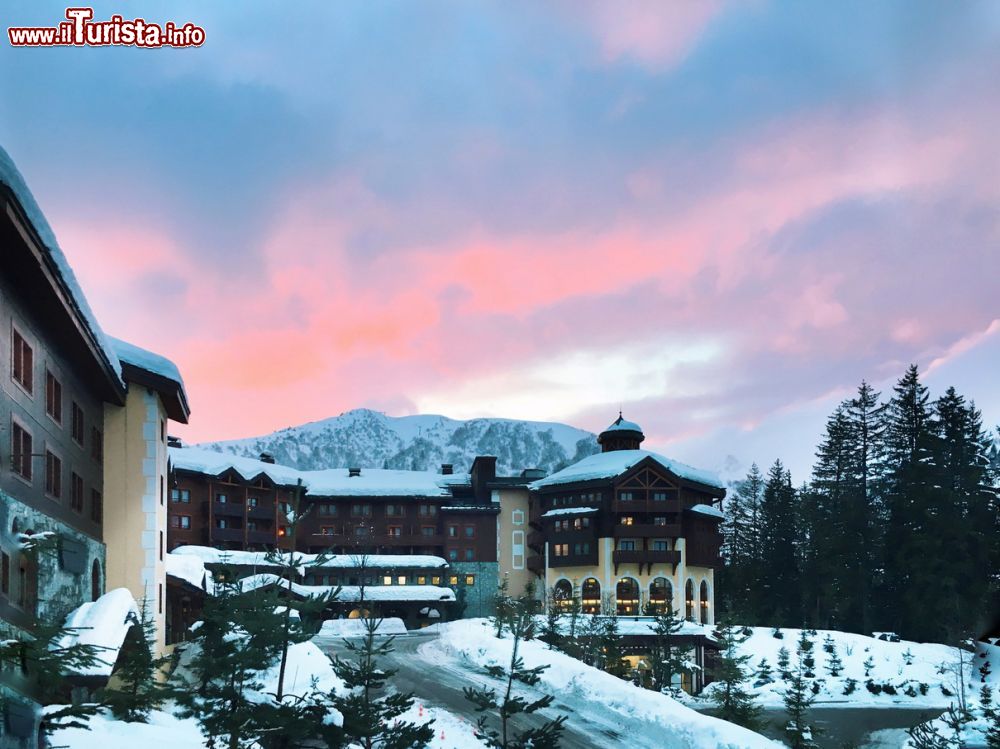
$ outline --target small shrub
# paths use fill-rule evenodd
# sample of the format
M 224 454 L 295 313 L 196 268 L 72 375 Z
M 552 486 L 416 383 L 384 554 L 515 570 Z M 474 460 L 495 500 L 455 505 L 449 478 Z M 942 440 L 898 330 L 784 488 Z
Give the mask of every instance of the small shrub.
M 779 627 L 775 627 L 772 631 L 772 636 L 776 639 L 784 639 L 784 634 Z
M 881 685 L 877 684 L 869 679 L 865 684 L 867 690 L 874 695 L 878 695 L 881 694 L 882 689 Z
M 940 687 L 942 693 L 945 697 L 949 697 L 953 696 L 953 692 L 946 687 L 943 683 Z
M 882 684 L 882 691 L 887 694 L 892 695 L 896 695 L 897 691 L 895 687 L 890 683 L 886 682 L 886 683 Z
M 753 634 L 753 630 L 749 627 L 748 626 L 744 626 L 741 630 L 741 634 L 744 636 L 749 637 Z
M 813 682 L 811 686 L 811 690 L 814 695 L 818 694 L 820 690 L 820 683 L 818 682 Z
M 923 696 L 925 696 L 928 694 L 929 688 L 926 683 L 920 683 L 918 686 L 919 693 Z
M 917 691 L 912 684 L 908 684 L 905 690 L 905 695 L 914 699 L 917 695 Z
M 856 691 L 857 687 L 857 680 L 852 678 L 847 678 L 845 682 L 843 693 L 845 695 L 851 695 Z
M 914 655 L 908 647 L 907 650 L 902 653 L 903 660 L 905 665 L 912 665 Z

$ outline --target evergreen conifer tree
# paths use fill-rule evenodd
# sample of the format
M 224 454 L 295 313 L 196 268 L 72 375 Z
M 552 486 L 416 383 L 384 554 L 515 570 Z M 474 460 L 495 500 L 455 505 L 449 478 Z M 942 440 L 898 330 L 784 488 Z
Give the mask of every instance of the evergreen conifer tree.
M 762 658 L 756 667 L 754 687 L 757 687 L 766 685 L 774 681 L 772 669 L 766 658 Z
M 721 648 L 716 668 L 711 698 L 715 705 L 717 717 L 753 730 L 758 730 L 761 726 L 760 716 L 763 709 L 755 703 L 753 696 L 746 688 L 747 673 L 745 667 L 751 656 L 740 652 L 739 647 L 748 638 L 739 633 L 737 629 L 731 625 L 725 625 L 718 630 L 718 637 Z
M 811 659 L 811 643 L 803 630 L 797 645 L 796 661 L 783 697 L 783 703 L 788 717 L 785 732 L 792 749 L 810 749 L 816 745 L 813 739 L 817 729 L 808 723 L 809 709 L 815 698 L 809 683 L 807 662 Z
M 616 607 L 612 607 L 607 615 L 602 617 L 602 626 L 600 638 L 601 648 L 604 655 L 604 670 L 611 674 L 620 678 L 627 678 L 629 671 L 629 664 L 625 657 L 624 640 L 620 633 L 619 620 Z
M 161 672 L 172 659 L 168 656 L 155 657 L 155 622 L 149 611 L 149 599 L 144 597 L 140 610 L 140 618 L 123 647 L 115 673 L 115 679 L 102 692 L 101 700 L 120 721 L 144 722 L 153 708 L 172 695 L 173 691 L 164 679 Z
M 428 744 L 434 736 L 432 721 L 421 724 L 398 720 L 412 705 L 414 700 L 412 693 L 386 692 L 386 685 L 396 671 L 378 666 L 378 659 L 393 652 L 393 637 L 381 637 L 376 634 L 382 620 L 373 613 L 363 619 L 365 634 L 360 643 L 347 640 L 344 645 L 354 657 L 350 659 L 333 658 L 334 670 L 351 690 L 347 695 L 332 695 L 333 703 L 344 716 L 343 730 L 349 740 L 364 749 L 420 749 Z
M 653 637 L 650 647 L 650 663 L 653 688 L 658 691 L 673 694 L 677 691 L 674 685 L 675 678 L 686 670 L 687 660 L 684 650 L 675 640 L 676 636 L 684 626 L 684 620 L 674 612 L 671 602 L 668 598 L 664 608 L 655 614 L 652 630 Z
M 761 581 L 763 618 L 771 622 L 787 626 L 801 620 L 801 592 L 797 546 L 799 535 L 796 493 L 791 483 L 791 477 L 778 459 L 769 470 L 761 504 L 761 542 L 763 567 L 769 571 Z
M 512 646 L 510 663 L 506 666 L 495 666 L 485 669 L 492 678 L 501 680 L 503 687 L 502 695 L 492 688 L 481 689 L 465 688 L 466 698 L 476 706 L 477 712 L 483 713 L 477 725 L 476 737 L 493 749 L 557 749 L 567 716 L 560 716 L 537 727 L 518 731 L 514 728 L 514 720 L 517 715 L 534 713 L 553 704 L 553 696 L 546 695 L 532 701 L 514 693 L 517 682 L 536 688 L 548 666 L 526 668 L 519 651 L 522 641 L 531 638 L 534 630 L 534 601 L 528 596 L 522 596 L 513 606 L 509 629 Z M 498 728 L 490 727 L 489 716 L 496 715 Z
M 777 660 L 777 664 L 781 678 L 786 681 L 791 679 L 790 662 L 790 653 L 786 647 L 782 646 L 779 650 Z

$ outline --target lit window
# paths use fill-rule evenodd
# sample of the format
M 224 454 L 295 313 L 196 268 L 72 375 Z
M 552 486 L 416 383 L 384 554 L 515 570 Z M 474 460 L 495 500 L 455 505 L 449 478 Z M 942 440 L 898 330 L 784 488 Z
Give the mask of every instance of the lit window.
M 468 586 L 473 586 L 475 583 L 475 579 L 474 575 L 467 575 L 465 578 L 465 584 Z
M 417 579 L 417 584 L 420 585 L 425 585 L 427 580 L 426 576 L 418 576 Z
M 441 581 L 441 577 L 439 576 L 432 576 L 431 581 L 432 581 L 432 585 L 436 585 L 434 586 L 440 585 Z
M 457 586 L 458 584 L 458 577 L 457 575 L 453 575 L 449 577 L 449 585 L 453 586 Z
M 397 584 L 401 585 L 405 585 L 407 583 L 407 579 L 405 575 L 401 575 L 397 577 Z
M 383 577 L 383 585 L 390 586 L 392 585 L 392 577 L 388 575 L 387 575 Z

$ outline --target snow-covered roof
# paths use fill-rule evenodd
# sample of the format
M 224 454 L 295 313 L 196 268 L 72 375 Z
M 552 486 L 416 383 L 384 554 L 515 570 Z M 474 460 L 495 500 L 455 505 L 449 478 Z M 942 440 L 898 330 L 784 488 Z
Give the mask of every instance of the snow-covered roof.
M 361 600 L 362 592 L 366 601 L 411 601 L 415 602 L 426 601 L 455 601 L 455 594 L 450 588 L 428 585 L 368 586 L 327 586 L 292 583 L 291 590 L 296 596 L 307 597 L 319 596 L 339 591 L 335 601 L 352 602 Z M 238 583 L 241 590 L 245 592 L 272 585 L 279 585 L 283 590 L 288 588 L 288 582 L 273 574 L 262 573 L 241 579 Z
M 322 638 L 352 638 L 365 637 L 368 633 L 367 622 L 362 619 L 331 619 L 323 622 L 317 637 Z M 386 636 L 407 635 L 407 629 L 401 618 L 389 617 L 378 621 L 375 630 L 376 634 Z
M 179 370 L 175 364 L 167 358 L 120 339 L 108 336 L 110 342 L 122 364 L 128 364 L 171 381 L 184 388 L 183 381 Z
M 216 476 L 231 469 L 247 480 L 262 474 L 267 475 L 273 482 L 283 485 L 295 485 L 300 478 L 304 486 L 314 497 L 354 496 L 417 497 L 437 498 L 450 496 L 447 486 L 469 480 L 465 475 L 444 475 L 429 471 L 416 471 L 362 468 L 359 476 L 351 477 L 347 468 L 303 471 L 290 467 L 208 450 L 203 448 L 183 447 L 170 447 L 170 458 L 174 468 Z
M 99 650 L 94 665 L 74 672 L 80 676 L 110 677 L 120 650 L 131 627 L 140 623 L 138 607 L 131 593 L 126 588 L 118 588 L 104 594 L 95 601 L 84 603 L 68 615 L 64 625 L 68 632 L 57 641 L 58 647 L 69 647 L 75 644 L 96 646 Z
M 715 518 L 720 519 L 724 519 L 724 513 L 719 509 L 713 506 L 705 504 L 697 504 L 689 508 L 690 511 Z
M 22 176 L 7 151 L 0 146 L 0 182 L 8 187 L 13 193 L 51 258 L 70 296 L 72 304 L 76 307 L 85 325 L 93 336 L 109 367 L 122 386 L 120 362 L 108 336 L 104 333 L 87 301 L 82 289 L 49 224 Z
M 166 574 L 185 581 L 196 587 L 204 590 L 210 587 L 206 582 L 206 574 L 210 575 L 205 568 L 205 563 L 201 558 L 191 555 L 184 555 L 171 552 L 165 555 L 165 564 Z
M 573 515 L 595 513 L 599 511 L 598 508 L 586 507 L 572 507 L 568 508 L 562 508 L 550 510 L 542 514 L 541 517 L 548 517 L 564 515 Z
M 633 431 L 642 433 L 641 427 L 636 423 L 631 421 L 625 420 L 619 415 L 619 418 L 608 427 L 605 431 Z
M 191 545 L 179 547 L 165 555 L 167 574 L 186 581 L 200 588 L 210 587 L 211 578 L 208 587 L 202 584 L 206 573 L 205 565 L 227 565 L 274 570 L 280 566 L 268 556 L 267 552 L 225 551 L 208 547 Z M 326 569 L 356 569 L 363 566 L 372 571 L 392 569 L 443 569 L 449 566 L 444 558 L 431 555 L 405 555 L 371 554 L 365 555 L 343 554 L 324 557 L 317 555 L 295 552 L 294 560 L 299 576 L 309 570 Z
M 724 489 L 725 485 L 714 472 L 695 468 L 653 452 L 645 450 L 617 450 L 589 456 L 549 476 L 531 483 L 528 488 L 537 489 L 561 484 L 612 478 L 625 472 L 646 458 L 650 458 L 666 470 L 681 478 L 715 488 Z

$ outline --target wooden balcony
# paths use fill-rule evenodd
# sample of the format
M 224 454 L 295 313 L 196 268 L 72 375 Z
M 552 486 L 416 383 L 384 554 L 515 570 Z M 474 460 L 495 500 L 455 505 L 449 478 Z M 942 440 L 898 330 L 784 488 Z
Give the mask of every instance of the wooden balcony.
M 222 528 L 214 527 L 210 529 L 210 537 L 212 541 L 217 542 L 223 541 L 234 542 L 244 542 L 244 529 L 240 528 Z
M 678 538 L 682 536 L 681 528 L 680 524 L 676 524 L 658 525 L 646 523 L 638 523 L 629 525 L 618 524 L 613 527 L 613 536 L 617 538 Z
M 666 551 L 636 550 L 615 550 L 613 553 L 613 563 L 616 565 L 628 563 L 636 563 L 641 565 L 666 564 L 676 565 L 680 563 L 680 552 L 676 550 Z
M 645 501 L 637 500 L 623 501 L 615 498 L 612 503 L 612 511 L 626 513 L 656 513 L 661 514 L 680 513 L 682 509 L 680 499 L 671 499 L 655 501 L 653 500 Z
M 527 534 L 527 545 L 531 548 L 540 550 L 544 548 L 545 540 L 545 534 L 540 531 L 533 531 Z
M 247 530 L 247 543 L 257 545 L 273 545 L 277 542 L 276 530 Z
M 243 517 L 245 508 L 243 504 L 228 502 L 224 503 L 212 502 L 212 512 L 214 516 Z
M 247 517 L 253 519 L 274 519 L 276 515 L 276 509 L 273 503 L 271 504 L 263 505 L 259 505 L 255 507 L 251 506 L 247 506 Z
M 527 558 L 526 565 L 529 571 L 540 574 L 544 571 L 544 560 L 542 556 L 534 555 Z
M 440 546 L 444 544 L 445 539 L 442 534 L 429 535 L 417 534 L 390 535 L 385 534 L 380 535 L 372 535 L 366 538 L 368 543 L 376 544 L 382 546 L 402 547 L 413 546 Z

